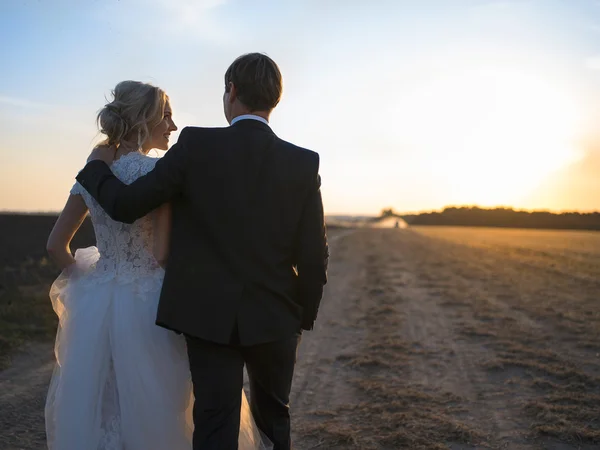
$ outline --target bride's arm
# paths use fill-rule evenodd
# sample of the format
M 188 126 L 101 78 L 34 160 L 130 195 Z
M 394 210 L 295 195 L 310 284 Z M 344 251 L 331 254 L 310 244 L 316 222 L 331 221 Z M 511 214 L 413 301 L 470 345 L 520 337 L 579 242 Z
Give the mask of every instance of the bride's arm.
M 64 208 L 53 228 L 47 242 L 47 250 L 49 255 L 57 264 L 62 270 L 74 264 L 75 260 L 71 253 L 70 246 L 70 242 L 87 215 L 88 209 L 81 195 L 77 195 L 71 194 L 68 199 Z
M 157 262 L 164 268 L 167 262 L 169 252 L 170 244 L 171 218 L 171 207 L 169 203 L 165 203 L 152 212 L 154 241 L 153 246 L 153 253 Z

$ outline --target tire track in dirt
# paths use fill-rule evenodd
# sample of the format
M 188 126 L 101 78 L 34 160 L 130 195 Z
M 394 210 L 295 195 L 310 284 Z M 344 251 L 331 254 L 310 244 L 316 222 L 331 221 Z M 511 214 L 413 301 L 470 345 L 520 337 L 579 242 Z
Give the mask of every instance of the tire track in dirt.
M 366 274 L 361 255 L 365 250 L 360 242 L 350 241 L 355 230 L 339 232 L 330 239 L 331 256 L 328 273 L 329 282 L 326 286 L 317 321 L 313 330 L 309 332 L 305 332 L 299 349 L 291 397 L 291 408 L 293 425 L 292 430 L 295 449 L 300 450 L 311 448 L 319 443 L 307 443 L 301 431 L 309 416 L 330 410 L 347 402 L 354 397 L 353 387 L 346 383 L 337 374 L 340 364 L 336 359 L 341 353 L 352 352 L 357 341 L 361 340 L 365 331 L 356 325 L 361 318 L 352 308 L 353 301 L 364 282 Z
M 441 309 L 434 300 L 425 295 L 417 296 L 412 290 L 413 300 L 405 309 L 407 324 L 404 330 L 406 338 L 412 343 L 416 350 L 421 350 L 426 356 L 416 359 L 411 368 L 411 378 L 415 382 L 454 393 L 467 401 L 467 418 L 476 422 L 478 426 L 486 430 L 489 436 L 502 439 L 507 431 L 517 428 L 515 421 L 506 417 L 507 408 L 505 402 L 497 401 L 493 408 L 483 404 L 485 396 L 484 388 L 488 383 L 486 374 L 477 366 L 477 362 L 490 356 L 487 350 L 466 345 L 454 334 L 452 320 L 444 316 L 448 313 Z M 503 414 L 495 414 L 502 410 Z
M 440 286 L 435 283 L 420 281 L 428 263 L 423 264 L 418 258 L 435 252 L 428 241 L 423 241 L 414 235 L 396 235 L 397 245 L 404 247 L 399 273 L 394 267 L 390 267 L 391 275 L 402 279 L 395 283 L 397 292 L 402 299 L 402 309 L 405 315 L 403 335 L 412 346 L 415 356 L 410 367 L 411 378 L 414 382 L 434 389 L 453 393 L 465 401 L 462 406 L 467 410 L 459 418 L 486 434 L 491 448 L 524 448 L 525 441 L 518 435 L 527 430 L 527 421 L 520 417 L 520 408 L 512 407 L 507 400 L 507 394 L 498 389 L 490 382 L 488 373 L 481 369 L 481 363 L 491 358 L 490 350 L 476 343 L 470 343 L 455 332 L 460 326 L 455 319 L 463 315 L 453 310 L 454 306 L 442 305 L 445 299 L 440 294 Z M 452 278 L 443 280 L 442 284 L 452 284 L 456 281 Z M 451 448 L 460 448 L 455 445 Z

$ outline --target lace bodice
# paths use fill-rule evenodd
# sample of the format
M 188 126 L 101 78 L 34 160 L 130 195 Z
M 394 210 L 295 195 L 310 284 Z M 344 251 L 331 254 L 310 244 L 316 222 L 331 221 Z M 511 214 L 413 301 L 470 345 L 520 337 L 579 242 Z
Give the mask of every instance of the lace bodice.
M 141 283 L 149 277 L 153 278 L 162 275 L 162 270 L 153 256 L 153 235 L 152 220 L 150 216 L 143 217 L 132 224 L 126 224 L 112 220 L 102 208 L 77 181 L 71 190 L 71 194 L 81 195 L 89 209 L 100 256 L 94 270 L 94 278 L 113 278 L 125 282 L 135 281 Z M 124 183 L 129 184 L 153 169 L 158 159 L 137 152 L 133 152 L 123 156 L 111 164 L 111 169 L 115 176 Z

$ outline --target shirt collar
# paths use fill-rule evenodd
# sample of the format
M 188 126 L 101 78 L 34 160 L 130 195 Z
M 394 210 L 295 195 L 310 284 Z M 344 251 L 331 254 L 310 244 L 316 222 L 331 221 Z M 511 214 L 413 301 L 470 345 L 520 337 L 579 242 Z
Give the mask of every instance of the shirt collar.
M 236 117 L 231 121 L 230 125 L 234 125 L 237 122 L 243 120 L 251 119 L 252 120 L 256 120 L 262 122 L 267 125 L 268 125 L 268 121 L 262 117 L 256 115 L 250 114 L 244 114 L 246 115 L 241 115 Z

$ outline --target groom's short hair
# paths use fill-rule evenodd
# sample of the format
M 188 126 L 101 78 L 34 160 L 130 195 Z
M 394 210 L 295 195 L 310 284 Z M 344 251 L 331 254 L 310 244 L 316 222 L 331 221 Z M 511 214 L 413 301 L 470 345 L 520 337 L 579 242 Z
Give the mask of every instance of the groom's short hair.
M 239 57 L 230 65 L 225 74 L 225 86 L 226 92 L 229 92 L 229 83 L 231 82 L 236 87 L 237 95 L 240 101 L 252 111 L 269 111 L 275 108 L 279 102 L 282 94 L 282 78 L 281 73 L 277 65 L 271 58 L 264 54 L 258 53 L 248 53 Z

